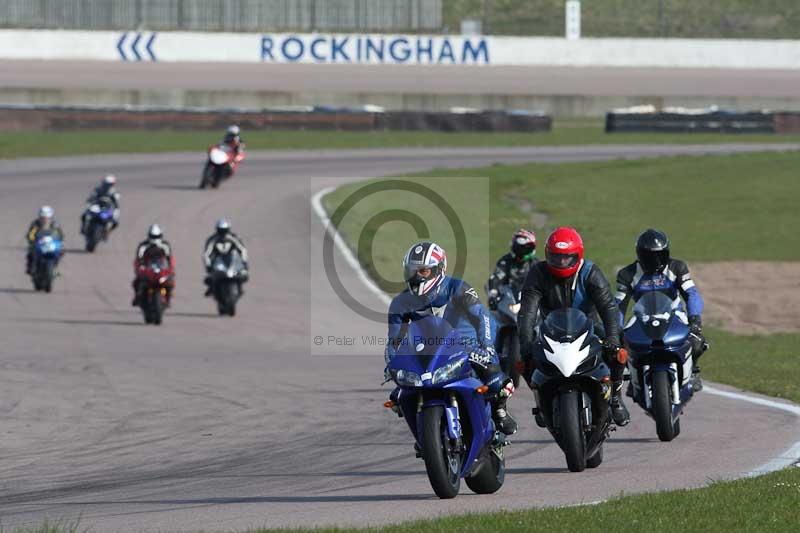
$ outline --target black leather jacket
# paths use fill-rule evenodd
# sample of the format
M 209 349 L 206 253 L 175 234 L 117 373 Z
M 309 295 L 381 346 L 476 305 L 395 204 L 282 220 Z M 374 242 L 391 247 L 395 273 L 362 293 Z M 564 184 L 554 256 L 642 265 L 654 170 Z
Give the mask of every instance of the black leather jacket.
M 518 316 L 518 323 L 521 352 L 526 355 L 532 352 L 535 339 L 534 329 L 537 324 L 539 310 L 543 319 L 553 310 L 573 307 L 581 310 L 596 322 L 602 321 L 605 333 L 605 339 L 618 343 L 620 329 L 618 315 L 618 309 L 609 283 L 599 268 L 590 261 L 585 261 L 576 274 L 569 278 L 562 280 L 551 275 L 547 268 L 546 262 L 540 261 L 531 267 L 522 290 L 521 307 Z

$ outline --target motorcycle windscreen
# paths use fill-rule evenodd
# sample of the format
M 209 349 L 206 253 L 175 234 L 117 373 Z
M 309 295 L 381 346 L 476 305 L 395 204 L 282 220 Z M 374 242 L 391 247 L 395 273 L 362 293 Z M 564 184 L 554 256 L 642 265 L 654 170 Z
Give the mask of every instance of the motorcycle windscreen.
M 568 377 L 574 374 L 577 369 L 591 354 L 591 341 L 593 329 L 593 324 L 584 313 L 577 309 L 570 308 L 565 310 L 557 310 L 550 313 L 540 328 L 539 339 L 545 359 L 559 370 L 563 376 Z
M 591 333 L 593 329 L 593 324 L 584 313 L 577 309 L 570 308 L 551 311 L 540 328 L 540 333 L 557 342 L 571 342 L 584 334 L 587 330 Z
M 663 339 L 668 330 L 676 309 L 676 303 L 662 292 L 655 291 L 651 291 L 646 293 L 637 300 L 634 306 L 633 313 L 636 319 L 640 324 L 644 333 L 651 339 L 655 340 L 659 340 Z
M 448 357 L 453 354 L 463 351 L 463 346 L 458 333 L 444 318 L 432 316 L 427 316 L 410 323 L 406 336 L 402 341 L 397 352 L 397 356 L 413 357 L 417 359 L 424 370 L 429 366 L 434 357 Z

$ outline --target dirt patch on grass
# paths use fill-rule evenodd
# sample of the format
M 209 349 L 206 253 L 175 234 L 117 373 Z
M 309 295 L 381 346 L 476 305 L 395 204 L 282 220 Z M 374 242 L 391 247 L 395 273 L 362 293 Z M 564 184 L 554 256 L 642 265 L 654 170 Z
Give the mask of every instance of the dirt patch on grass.
M 765 334 L 779 332 L 800 332 L 800 262 L 765 262 L 743 261 L 734 262 L 698 263 L 689 265 L 705 303 L 704 322 L 738 334 Z

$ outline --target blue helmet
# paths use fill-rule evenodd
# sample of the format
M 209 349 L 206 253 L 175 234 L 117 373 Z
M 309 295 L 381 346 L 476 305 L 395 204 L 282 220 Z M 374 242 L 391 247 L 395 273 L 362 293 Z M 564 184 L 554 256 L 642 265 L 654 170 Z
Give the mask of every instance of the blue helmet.
M 446 274 L 447 260 L 445 250 L 434 242 L 424 241 L 415 244 L 409 248 L 403 259 L 404 279 L 409 290 L 413 294 L 420 296 L 426 295 L 430 299 L 435 298 Z

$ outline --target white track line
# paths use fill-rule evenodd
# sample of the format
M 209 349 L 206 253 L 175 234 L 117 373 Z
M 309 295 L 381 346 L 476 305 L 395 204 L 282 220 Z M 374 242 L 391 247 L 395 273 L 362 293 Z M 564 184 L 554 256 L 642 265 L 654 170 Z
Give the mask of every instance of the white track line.
M 795 404 L 785 403 L 741 393 L 725 391 L 708 386 L 705 386 L 703 391 L 715 395 L 732 399 L 751 403 L 790 413 L 800 418 L 800 406 Z M 798 441 L 783 453 L 748 473 L 748 477 L 764 474 L 782 469 L 795 463 L 800 459 L 800 441 Z
M 325 228 L 332 236 L 336 245 L 344 256 L 348 263 L 355 271 L 366 287 L 388 305 L 391 300 L 390 296 L 377 286 L 362 268 L 354 254 L 344 241 L 335 227 L 330 223 L 330 219 L 321 202 L 322 197 L 336 189 L 336 187 L 329 187 L 319 191 L 312 196 L 311 203 L 314 210 Z M 702 391 L 714 395 L 756 404 L 790 413 L 800 418 L 800 405 L 785 403 L 741 393 L 725 391 L 706 385 Z M 746 477 L 756 476 L 782 469 L 800 461 L 800 440 L 783 453 L 746 474 Z
M 367 288 L 379 298 L 382 302 L 388 306 L 391 301 L 390 296 L 379 287 L 367 274 L 363 269 L 355 256 L 338 231 L 331 223 L 328 215 L 322 204 L 322 197 L 335 190 L 337 187 L 327 187 L 313 194 L 311 198 L 311 204 L 314 210 L 325 229 L 332 237 L 336 246 Z

